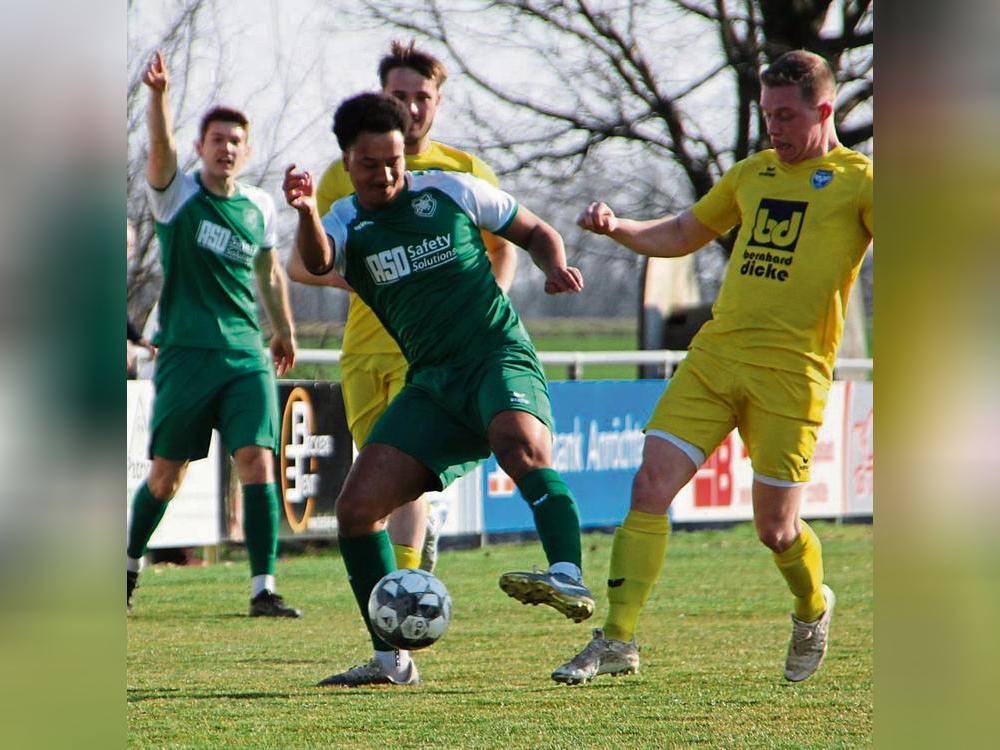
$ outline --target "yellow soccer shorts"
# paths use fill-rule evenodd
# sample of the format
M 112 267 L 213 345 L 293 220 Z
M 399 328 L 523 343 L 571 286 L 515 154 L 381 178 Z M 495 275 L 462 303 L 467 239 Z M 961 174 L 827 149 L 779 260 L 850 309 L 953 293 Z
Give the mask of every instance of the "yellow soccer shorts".
M 364 446 L 375 423 L 398 393 L 402 390 L 405 381 L 408 364 L 401 353 L 382 353 L 378 354 L 345 354 L 341 361 L 342 389 L 348 426 L 358 450 Z
M 801 374 L 739 362 L 694 348 L 681 363 L 658 402 L 646 428 L 647 435 L 679 439 L 688 446 L 680 445 L 694 461 L 698 450 L 703 461 L 735 427 L 747 447 L 756 479 L 770 484 L 791 485 L 808 482 L 810 466 L 829 388 Z

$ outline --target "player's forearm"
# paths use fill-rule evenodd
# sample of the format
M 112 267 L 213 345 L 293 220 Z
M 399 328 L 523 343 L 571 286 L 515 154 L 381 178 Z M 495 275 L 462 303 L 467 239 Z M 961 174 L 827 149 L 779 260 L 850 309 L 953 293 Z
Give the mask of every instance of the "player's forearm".
M 618 218 L 616 229 L 608 235 L 615 241 L 638 254 L 659 257 L 672 257 L 685 254 L 685 253 L 672 216 L 653 220 L 635 220 Z
M 293 338 L 295 333 L 294 324 L 285 276 L 279 265 L 275 265 L 272 269 L 266 282 L 260 285 L 263 302 L 273 329 L 275 333 L 287 339 Z
M 351 287 L 344 278 L 332 270 L 322 275 L 315 275 L 307 270 L 299 253 L 294 251 L 290 256 L 285 267 L 288 278 L 298 283 L 315 286 L 328 286 L 351 291 Z
M 567 265 L 564 244 L 561 236 L 554 228 L 541 221 L 532 228 L 523 247 L 528 252 L 536 266 L 545 273 L 547 277 L 554 268 L 563 268 Z
M 298 210 L 299 218 L 298 229 L 296 235 L 296 251 L 299 255 L 306 270 L 313 275 L 322 275 L 332 270 L 333 262 L 333 254 L 316 208 L 312 206 L 307 210 Z
M 176 172 L 177 166 L 176 145 L 174 141 L 167 92 L 154 91 L 150 92 L 147 114 L 147 126 L 149 137 L 149 150 L 147 166 L 147 179 L 154 188 L 165 188 Z

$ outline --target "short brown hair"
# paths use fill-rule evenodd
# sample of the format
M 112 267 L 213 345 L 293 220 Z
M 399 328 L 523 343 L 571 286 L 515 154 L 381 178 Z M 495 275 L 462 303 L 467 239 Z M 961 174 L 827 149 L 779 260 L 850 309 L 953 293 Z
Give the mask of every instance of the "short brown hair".
M 242 127 L 249 133 L 249 120 L 243 112 L 234 108 L 222 106 L 216 106 L 205 113 L 202 117 L 200 123 L 200 141 L 204 141 L 205 136 L 211 123 L 215 121 L 234 123 Z
M 832 101 L 835 96 L 836 85 L 833 71 L 827 60 L 817 54 L 801 49 L 786 52 L 760 73 L 761 84 L 768 87 L 776 87 L 796 85 L 803 99 L 813 104 L 828 100 Z
M 378 67 L 378 73 L 381 84 L 384 89 L 391 70 L 401 67 L 406 67 L 412 69 L 425 78 L 432 80 L 439 89 L 444 84 L 448 76 L 447 69 L 441 61 L 432 55 L 415 47 L 415 39 L 407 44 L 399 40 L 392 40 L 389 54 L 385 55 L 381 60 Z

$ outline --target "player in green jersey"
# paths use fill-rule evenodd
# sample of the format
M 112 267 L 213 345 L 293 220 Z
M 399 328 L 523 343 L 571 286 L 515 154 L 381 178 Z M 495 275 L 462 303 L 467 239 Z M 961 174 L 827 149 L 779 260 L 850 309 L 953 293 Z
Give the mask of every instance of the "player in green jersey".
M 577 622 L 593 614 L 593 599 L 582 578 L 579 515 L 572 493 L 551 465 L 552 423 L 546 381 L 526 330 L 493 276 L 480 231 L 485 229 L 525 248 L 545 275 L 547 293 L 578 292 L 584 287 L 579 270 L 567 266 L 560 234 L 504 192 L 471 175 L 445 172 L 407 173 L 404 140 L 410 118 L 398 100 L 383 94 L 362 94 L 340 104 L 333 125 L 355 193 L 336 202 L 321 220 L 317 210 L 312 176 L 289 168 L 284 185 L 286 200 L 299 214 L 296 248 L 309 272 L 321 275 L 334 268 L 372 309 L 400 347 L 410 366 L 406 385 L 377 422 L 349 474 L 337 502 L 339 542 L 352 589 L 367 625 L 366 602 L 375 583 L 396 566 L 385 524 L 388 514 L 430 489 L 441 489 L 493 452 L 529 502 L 549 566 L 546 571 L 504 573 L 499 586 L 519 602 L 548 604 Z M 376 636 L 369 626 L 375 653 L 370 662 L 323 680 L 323 685 L 415 684 L 420 678 L 408 653 L 395 650 Z
M 188 463 L 207 455 L 212 429 L 217 428 L 233 458 L 243 490 L 244 528 L 251 570 L 250 616 L 299 617 L 301 612 L 285 604 L 275 590 L 274 567 L 277 548 L 279 505 L 273 454 L 280 436 L 274 367 L 279 376 L 295 363 L 296 344 L 284 273 L 273 249 L 276 239 L 274 203 L 265 191 L 236 181 L 250 154 L 247 117 L 237 110 L 216 107 L 203 116 L 197 148 L 202 170 L 191 175 L 179 172 L 167 98 L 169 75 L 160 51 L 142 77 L 150 92 L 147 118 L 150 140 L 146 177 L 161 250 L 163 285 L 159 305 L 160 330 L 153 342 L 159 347 L 154 376 L 155 397 L 151 430 L 151 471 L 132 501 L 127 553 L 127 606 L 129 610 L 146 546 L 183 479 Z M 270 346 L 274 366 L 263 348 L 253 285 L 257 285 L 274 331 Z

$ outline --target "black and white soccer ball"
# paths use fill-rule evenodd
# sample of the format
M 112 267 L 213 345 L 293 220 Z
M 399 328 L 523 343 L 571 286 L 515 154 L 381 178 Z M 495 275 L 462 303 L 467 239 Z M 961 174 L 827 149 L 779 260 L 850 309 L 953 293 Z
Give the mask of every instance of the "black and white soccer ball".
M 415 650 L 429 647 L 445 634 L 450 623 L 452 604 L 450 595 L 442 582 L 430 573 L 416 569 L 400 569 L 392 572 L 383 577 L 372 590 L 368 604 L 369 619 L 376 634 L 388 643 L 400 649 Z

